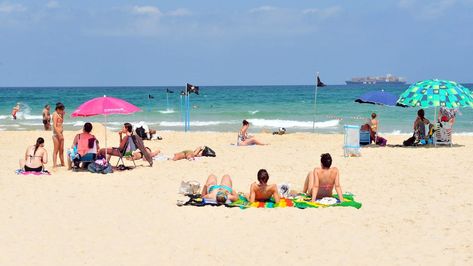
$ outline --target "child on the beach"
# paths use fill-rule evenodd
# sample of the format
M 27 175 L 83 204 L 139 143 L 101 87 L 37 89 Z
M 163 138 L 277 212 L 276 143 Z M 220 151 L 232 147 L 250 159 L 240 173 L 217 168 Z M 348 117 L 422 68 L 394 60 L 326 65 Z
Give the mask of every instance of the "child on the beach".
M 312 201 L 326 197 L 332 197 L 333 188 L 335 188 L 341 202 L 343 202 L 343 198 L 342 189 L 340 185 L 339 174 L 339 170 L 335 167 L 331 167 L 332 163 L 332 159 L 330 153 L 326 153 L 321 155 L 321 168 L 316 168 L 308 173 L 304 184 L 303 193 L 306 193 L 312 196 Z

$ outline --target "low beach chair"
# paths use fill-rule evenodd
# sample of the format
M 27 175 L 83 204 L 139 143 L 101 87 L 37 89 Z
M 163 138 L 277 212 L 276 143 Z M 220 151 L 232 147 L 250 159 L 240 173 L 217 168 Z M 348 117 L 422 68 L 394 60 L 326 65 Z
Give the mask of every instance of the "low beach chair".
M 449 145 L 451 148 L 452 144 L 452 124 L 448 122 L 440 122 L 439 124 L 438 122 L 433 138 L 433 142 L 435 146 L 438 145 Z
M 360 133 L 360 145 L 367 145 L 371 143 L 371 132 L 369 128 L 369 125 L 362 125 L 360 128 L 359 135 Z
M 131 158 L 132 161 L 135 167 L 137 166 L 133 157 L 133 152 L 138 149 L 137 148 L 132 137 L 134 137 L 132 136 L 130 137 L 128 137 L 127 142 L 125 145 L 125 146 L 121 152 L 118 148 L 112 148 L 119 151 L 119 157 L 116 165 L 117 167 L 120 163 L 121 162 L 124 166 L 125 164 L 125 163 L 123 159 L 128 157 Z
M 343 147 L 344 151 L 344 155 L 345 157 L 354 156 L 360 156 L 361 154 L 360 149 L 361 151 L 360 142 L 360 128 L 359 126 L 351 125 L 344 125 L 344 145 Z

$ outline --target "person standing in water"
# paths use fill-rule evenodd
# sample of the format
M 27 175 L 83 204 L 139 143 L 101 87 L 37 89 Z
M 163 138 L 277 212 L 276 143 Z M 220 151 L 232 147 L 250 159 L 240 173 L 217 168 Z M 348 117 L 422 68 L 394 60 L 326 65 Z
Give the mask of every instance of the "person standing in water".
M 54 145 L 53 156 L 53 168 L 57 167 L 57 157 L 59 153 L 59 155 L 61 166 L 65 166 L 64 159 L 64 145 L 63 126 L 65 110 L 65 106 L 59 101 L 56 105 L 55 111 L 52 116 L 53 124 L 53 137 L 52 135 Z
M 49 131 L 51 127 L 50 121 L 51 119 L 50 109 L 50 105 L 48 104 L 46 104 L 43 110 L 42 114 L 43 120 L 44 130 Z
M 20 109 L 20 104 L 18 103 L 17 102 L 16 106 L 13 107 L 11 114 L 14 120 L 18 119 L 17 118 L 16 115 L 18 111 L 19 113 Z

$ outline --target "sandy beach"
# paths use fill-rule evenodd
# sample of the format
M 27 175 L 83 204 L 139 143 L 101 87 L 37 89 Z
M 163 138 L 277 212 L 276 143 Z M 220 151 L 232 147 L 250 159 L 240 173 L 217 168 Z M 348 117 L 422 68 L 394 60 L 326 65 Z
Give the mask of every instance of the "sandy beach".
M 3 163 L 0 172 L 0 265 L 194 265 L 291 264 L 328 263 L 335 265 L 471 265 L 473 261 L 473 207 L 470 193 L 473 189 L 471 157 L 473 136 L 454 136 L 455 147 L 425 148 L 364 148 L 360 158 L 343 158 L 343 135 L 299 133 L 276 136 L 268 134 L 255 134 L 271 146 L 239 147 L 230 145 L 236 138 L 235 133 L 203 133 L 161 132 L 162 141 L 146 141 L 148 147 L 161 149 L 165 155 L 202 145 L 208 145 L 216 151 L 217 158 L 203 158 L 193 161 L 156 161 L 152 169 L 139 160 L 137 169 L 105 175 L 67 171 L 65 167 L 53 170 L 50 176 L 21 176 L 14 173 L 27 145 L 32 145 L 37 137 L 44 136 L 50 159 L 52 151 L 51 133 L 39 131 L 19 132 L 0 131 L 0 159 Z M 300 191 L 307 172 L 319 164 L 320 153 L 331 152 L 335 165 L 340 169 L 343 192 L 352 192 L 363 205 L 361 209 L 348 208 L 300 209 L 295 208 L 273 209 L 246 209 L 215 207 L 176 207 L 176 200 L 180 198 L 177 193 L 181 180 L 199 180 L 202 184 L 211 172 L 219 176 L 230 174 L 238 191 L 248 192 L 250 183 L 256 180 L 256 172 L 261 168 L 267 169 L 272 183 L 289 182 Z M 398 144 L 407 136 L 387 136 L 389 143 Z M 75 132 L 65 132 L 66 146 L 70 145 Z M 109 144 L 117 145 L 117 133 L 109 133 Z M 100 130 L 96 129 L 96 136 L 102 140 Z

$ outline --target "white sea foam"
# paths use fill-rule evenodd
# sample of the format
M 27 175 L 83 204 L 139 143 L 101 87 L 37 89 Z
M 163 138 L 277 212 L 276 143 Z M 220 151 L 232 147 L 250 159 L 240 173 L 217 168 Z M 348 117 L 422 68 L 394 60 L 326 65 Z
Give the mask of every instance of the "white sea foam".
M 212 126 L 226 124 L 237 124 L 241 122 L 235 121 L 191 121 L 191 126 L 195 127 Z M 183 126 L 183 122 L 179 121 L 180 122 L 163 121 L 158 125 L 166 127 L 181 127 Z
M 255 111 L 247 111 L 252 115 L 253 115 L 261 111 L 257 110 L 253 110 Z
M 158 111 L 159 113 L 164 114 L 171 114 L 176 112 L 172 109 L 167 109 L 165 110 Z
M 10 116 L 5 115 L 0 115 L 0 119 L 6 119 Z
M 85 122 L 83 121 L 77 121 L 73 123 L 73 126 L 76 127 L 80 127 L 84 126 Z
M 276 128 L 280 127 L 289 128 L 312 128 L 313 126 L 313 121 L 306 121 L 284 120 L 277 120 L 257 119 L 250 119 L 248 120 L 253 126 L 258 127 L 267 127 Z M 317 122 L 315 124 L 315 128 L 326 128 L 337 127 L 339 124 L 339 120 L 327 120 L 329 121 Z

